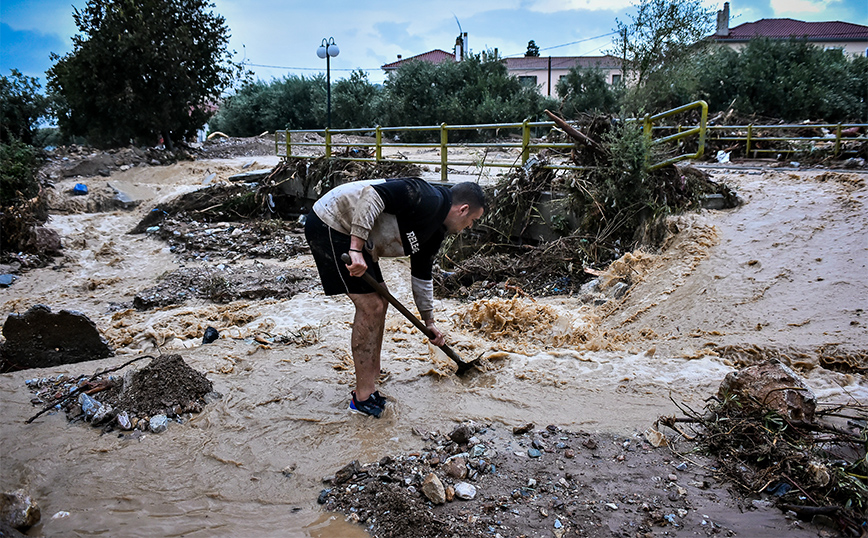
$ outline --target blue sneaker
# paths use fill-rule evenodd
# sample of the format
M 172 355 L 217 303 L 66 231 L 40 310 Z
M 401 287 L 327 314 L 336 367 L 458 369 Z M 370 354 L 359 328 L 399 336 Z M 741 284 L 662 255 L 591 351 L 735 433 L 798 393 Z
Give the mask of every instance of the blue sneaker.
M 351 411 L 369 415 L 378 419 L 384 410 L 384 406 L 380 404 L 379 400 L 373 395 L 363 402 L 358 402 L 354 391 L 353 390 L 351 401 L 349 407 Z
M 379 393 L 379 391 L 375 391 L 372 395 L 372 398 L 373 396 L 375 402 L 377 402 L 379 406 L 384 408 L 387 401 L 387 398 Z

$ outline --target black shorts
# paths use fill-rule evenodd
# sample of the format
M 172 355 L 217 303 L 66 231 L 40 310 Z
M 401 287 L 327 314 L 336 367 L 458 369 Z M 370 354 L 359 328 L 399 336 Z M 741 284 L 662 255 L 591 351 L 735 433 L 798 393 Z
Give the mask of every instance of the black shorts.
M 349 252 L 351 236 L 339 232 L 328 227 L 312 210 L 306 217 L 305 228 L 305 235 L 316 264 L 324 290 L 326 295 L 375 293 L 377 292 L 360 277 L 352 277 L 349 273 L 346 265 L 340 258 L 341 254 Z M 366 272 L 381 284 L 384 280 L 379 265 L 373 261 L 369 253 L 364 251 L 363 255 L 368 267 Z

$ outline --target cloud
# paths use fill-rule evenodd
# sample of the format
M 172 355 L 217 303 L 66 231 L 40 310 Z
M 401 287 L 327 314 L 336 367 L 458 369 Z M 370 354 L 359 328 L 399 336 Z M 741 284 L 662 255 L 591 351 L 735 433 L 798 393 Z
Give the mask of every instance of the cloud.
M 789 17 L 800 14 L 817 14 L 822 13 L 834 6 L 841 3 L 840 0 L 771 0 L 770 4 L 775 17 Z
M 526 4 L 526 8 L 531 11 L 549 14 L 566 11 L 578 11 L 582 10 L 593 11 L 619 11 L 628 9 L 634 4 L 635 0 L 532 0 Z

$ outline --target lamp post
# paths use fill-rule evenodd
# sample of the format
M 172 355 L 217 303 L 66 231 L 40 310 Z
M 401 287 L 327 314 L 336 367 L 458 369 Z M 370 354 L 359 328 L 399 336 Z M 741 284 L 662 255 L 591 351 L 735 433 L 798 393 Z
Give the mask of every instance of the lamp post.
M 317 50 L 317 56 L 322 59 L 326 59 L 327 63 L 327 128 L 331 129 L 330 98 L 330 57 L 337 57 L 340 51 L 338 47 L 335 43 L 334 38 L 330 37 L 329 39 L 323 38 L 321 46 Z

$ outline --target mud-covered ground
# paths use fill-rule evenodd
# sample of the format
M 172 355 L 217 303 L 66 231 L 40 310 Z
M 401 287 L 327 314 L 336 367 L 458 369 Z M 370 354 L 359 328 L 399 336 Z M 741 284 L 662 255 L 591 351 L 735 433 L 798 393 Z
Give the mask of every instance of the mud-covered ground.
M 465 301 L 438 300 L 438 319 L 458 353 L 479 360 L 480 370 L 457 379 L 448 360 L 432 352 L 396 311 L 388 316 L 381 390 L 391 401 L 380 421 L 347 413 L 346 401 L 352 377 L 348 337 L 352 308 L 345 300 L 323 297 L 296 222 L 210 222 L 192 217 L 165 219 L 154 231 L 128 234 L 154 207 L 234 174 L 277 164 L 270 140 L 217 140 L 209 145 L 217 153 L 177 164 L 123 163 L 88 176 L 63 176 L 69 161 L 52 162 L 55 187 L 50 225 L 61 233 L 65 253 L 50 267 L 20 272 L 13 286 L 0 290 L 3 315 L 22 311 L 37 303 L 83 311 L 95 321 L 119 354 L 114 358 L 60 368 L 0 375 L 4 395 L 1 446 L 4 455 L 3 489 L 27 486 L 43 504 L 43 521 L 29 536 L 108 534 L 123 536 L 184 535 L 374 536 L 836 536 L 835 521 L 804 521 L 773 506 L 776 498 L 767 492 L 744 493 L 715 472 L 714 459 L 694 453 L 690 442 L 668 431 L 669 444 L 655 449 L 645 434 L 659 416 L 676 414 L 684 403 L 699 411 L 731 370 L 775 358 L 796 368 L 823 403 L 865 405 L 868 391 L 864 376 L 868 338 L 864 316 L 868 252 L 863 233 L 867 226 L 865 174 L 809 170 L 719 169 L 712 173 L 736 187 L 745 204 L 728 211 L 706 211 L 673 219 L 671 237 L 659 252 L 631 252 L 605 271 L 590 295 L 533 297 L 497 284 Z M 168 432 L 129 437 L 50 414 L 24 427 L 35 411 L 25 378 L 89 375 L 142 354 L 179 354 L 225 396 L 169 425 Z M 432 472 L 448 487 L 465 481 L 476 489 L 475 498 L 432 505 L 422 493 L 423 481 Z M 387 284 L 403 302 L 411 303 L 405 261 L 384 263 Z M 137 194 L 138 205 L 116 207 L 114 186 Z M 462 443 L 450 437 L 459 423 L 473 431 Z M 87 182 L 91 193 L 83 198 L 69 192 L 76 182 Z M 201 343 L 207 326 L 221 331 L 214 344 Z M 523 434 L 512 429 L 533 423 Z

